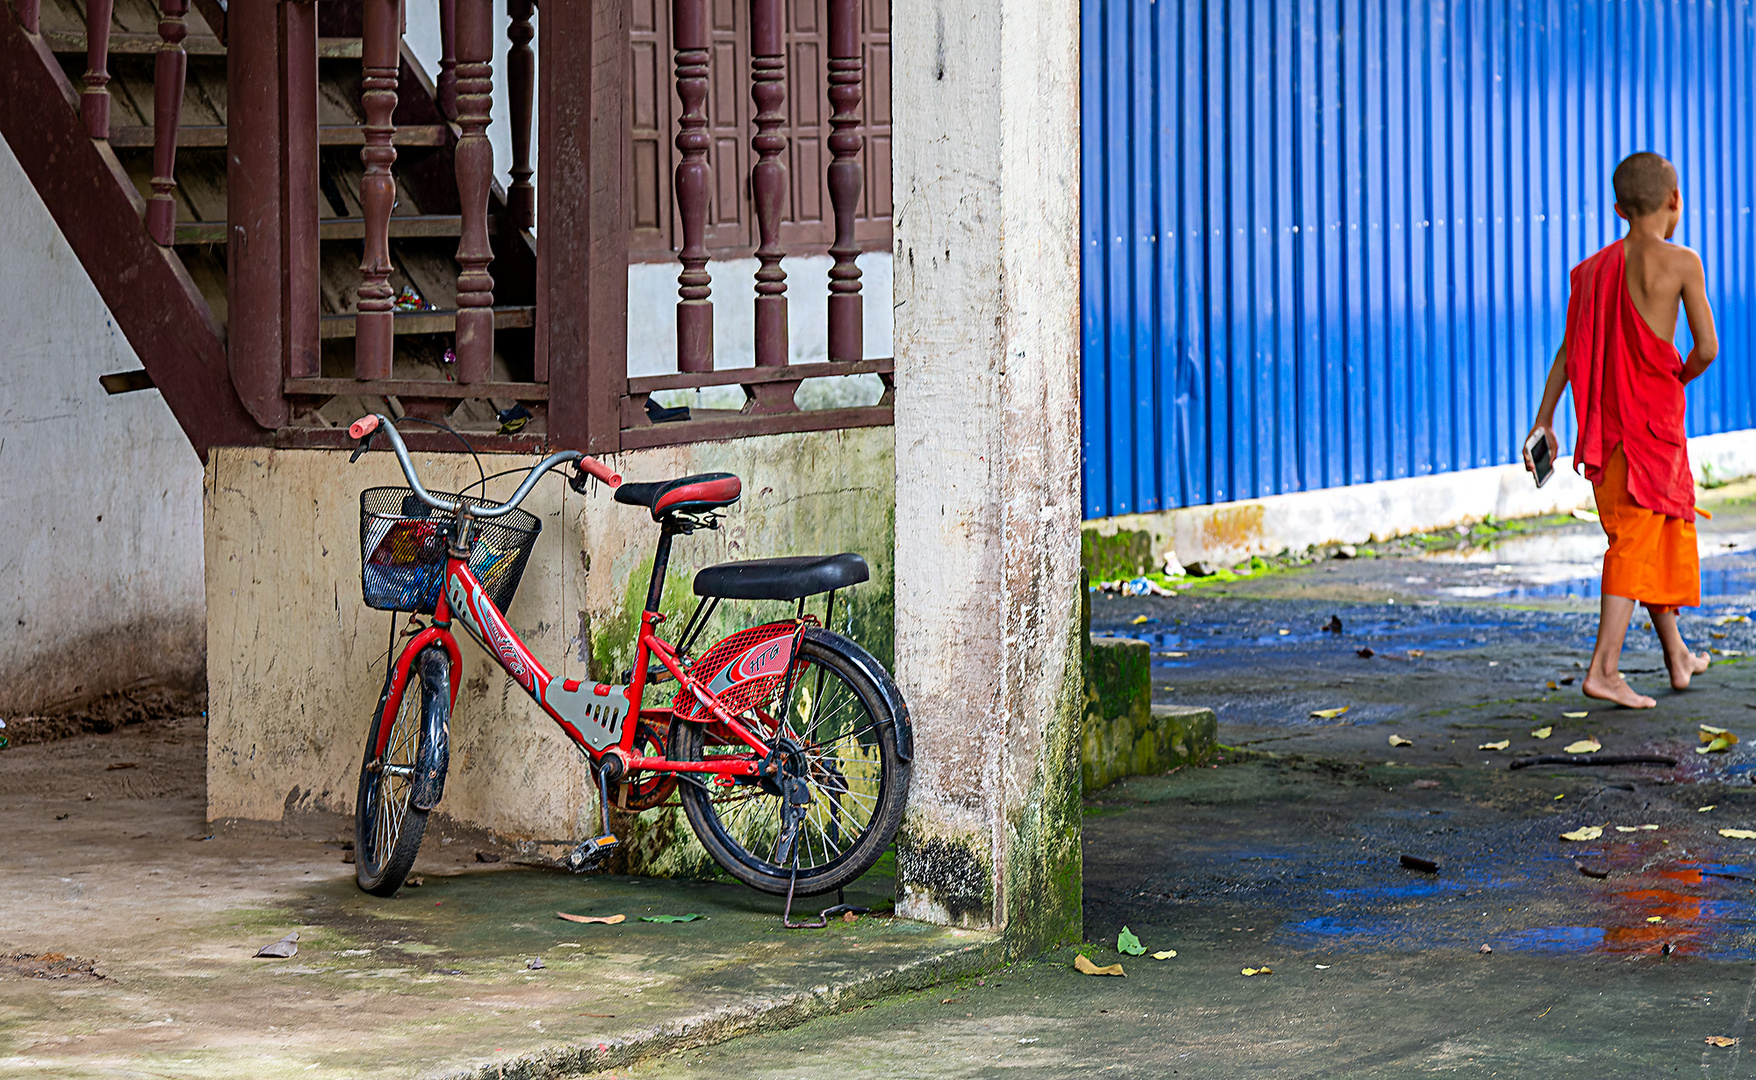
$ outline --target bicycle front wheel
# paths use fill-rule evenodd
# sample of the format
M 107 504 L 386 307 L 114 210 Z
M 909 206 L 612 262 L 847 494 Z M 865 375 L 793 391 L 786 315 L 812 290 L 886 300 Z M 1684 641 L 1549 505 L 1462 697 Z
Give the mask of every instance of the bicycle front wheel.
M 753 781 L 704 775 L 699 783 L 681 773 L 678 788 L 690 825 L 710 855 L 738 880 L 768 894 L 785 895 L 796 874 L 796 894 L 809 896 L 842 888 L 876 864 L 901 824 L 911 770 L 898 754 L 897 723 L 907 723 L 907 716 L 896 716 L 888 702 L 901 699 L 890 685 L 884 694 L 872 679 L 889 680 L 882 667 L 851 640 L 814 627 L 803 632 L 789 688 L 778 685 L 769 699 L 739 715 L 756 734 L 788 739 L 804 757 L 811 800 L 798 829 L 793 854 L 780 858 L 781 800 Z M 715 724 L 679 720 L 672 724 L 670 755 L 676 761 L 703 761 L 722 756 L 753 757 L 752 750 L 715 732 Z
M 382 698 L 369 730 L 357 793 L 355 851 L 357 884 L 362 890 L 377 896 L 390 896 L 400 889 L 413 866 L 424 833 L 428 812 L 412 805 L 415 776 L 442 768 L 436 748 L 430 742 L 427 732 L 446 730 L 449 707 L 449 658 L 441 647 L 430 647 L 415 659 L 398 708 L 389 714 Z M 382 742 L 382 755 L 375 751 Z

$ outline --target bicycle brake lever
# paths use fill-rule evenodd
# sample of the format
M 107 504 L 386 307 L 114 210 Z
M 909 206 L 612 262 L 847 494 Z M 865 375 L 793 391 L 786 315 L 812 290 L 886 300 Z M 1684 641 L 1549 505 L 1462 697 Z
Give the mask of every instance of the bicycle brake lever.
M 375 430 L 363 436 L 358 440 L 358 444 L 349 459 L 350 464 L 356 463 L 359 459 L 370 447 L 375 434 Z

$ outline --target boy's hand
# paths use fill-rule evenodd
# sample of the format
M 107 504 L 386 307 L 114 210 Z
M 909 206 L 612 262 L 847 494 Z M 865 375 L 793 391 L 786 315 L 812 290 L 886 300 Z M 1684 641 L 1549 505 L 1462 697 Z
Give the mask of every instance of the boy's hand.
M 1524 441 L 1522 450 L 1524 465 L 1527 471 L 1534 474 L 1535 468 L 1530 452 L 1530 443 L 1533 436 L 1540 432 L 1547 443 L 1549 448 L 1551 461 L 1558 461 L 1558 440 L 1552 427 L 1539 421 L 1534 425 Z

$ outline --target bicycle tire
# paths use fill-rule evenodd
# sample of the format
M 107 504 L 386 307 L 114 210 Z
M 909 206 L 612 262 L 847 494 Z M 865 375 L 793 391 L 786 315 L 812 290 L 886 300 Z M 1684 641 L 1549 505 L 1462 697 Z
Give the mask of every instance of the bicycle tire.
M 772 856 L 780 828 L 780 799 L 753 783 L 737 784 L 679 774 L 678 791 L 691 828 L 712 858 L 738 881 L 769 894 L 816 895 L 844 887 L 875 865 L 893 839 L 902 821 L 912 769 L 898 751 L 897 724 L 908 724 L 905 707 L 898 716 L 889 703 L 902 701 L 881 665 L 852 640 L 813 627 L 803 633 L 784 724 L 807 747 L 820 747 L 807 778 L 814 801 L 795 849 L 801 861 L 794 884 L 793 865 L 782 865 L 758 853 L 765 845 Z M 672 723 L 670 755 L 674 761 L 701 761 L 714 746 L 710 724 L 682 720 Z M 858 834 L 843 846 L 840 837 L 843 821 L 858 825 Z M 848 702 L 857 702 L 862 713 L 840 722 Z M 749 754 L 747 746 L 720 744 L 720 752 Z M 773 704 L 786 690 L 780 687 L 766 704 Z M 757 715 L 755 707 L 740 716 Z
M 388 898 L 401 888 L 413 866 L 424 834 L 428 812 L 412 805 L 413 776 L 445 768 L 426 733 L 445 729 L 449 719 L 449 658 L 444 650 L 436 646 L 425 649 L 415 660 L 396 715 L 386 718 L 388 682 L 369 729 L 361 770 L 356 806 L 355 854 L 357 887 L 370 894 Z M 392 724 L 381 763 L 374 753 L 385 723 Z

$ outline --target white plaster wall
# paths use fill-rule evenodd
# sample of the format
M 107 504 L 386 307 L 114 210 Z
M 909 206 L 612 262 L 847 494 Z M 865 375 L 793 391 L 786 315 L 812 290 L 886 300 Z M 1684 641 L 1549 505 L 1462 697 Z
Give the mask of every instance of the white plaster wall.
M 204 617 L 200 463 L 156 389 L 109 397 L 99 385 L 99 376 L 142 366 L 9 147 L 0 139 L 0 339 L 7 357 L 0 369 L 0 627 L 0 715 L 47 711 L 114 689 L 160 682 L 174 684 L 199 678 L 203 665 Z
M 893 74 L 897 401 L 897 676 L 915 720 L 917 753 L 909 819 L 909 847 L 926 855 L 898 859 L 903 875 L 899 912 L 936 921 L 987 922 L 1012 929 L 1023 920 L 1056 917 L 1057 902 L 1053 882 L 1078 882 L 1078 847 L 1055 821 L 1069 803 L 1077 815 L 1079 445 L 1078 389 L 1079 217 L 1078 5 L 1034 0 L 897 0 L 893 14 Z M 986 904 L 974 905 L 970 884 L 986 886 Z M 986 882 L 965 881 L 984 862 Z M 1072 747 L 1071 771 L 1055 756 Z
M 1326 544 L 1361 543 L 1485 520 L 1539 516 L 1594 506 L 1591 484 L 1574 472 L 1571 456 L 1558 459 L 1554 478 L 1539 490 L 1521 465 L 1500 466 L 1297 493 L 1155 513 L 1117 516 L 1085 523 L 1100 534 L 1140 530 L 1153 534 L 1156 555 L 1173 552 L 1182 563 L 1198 561 L 1227 567 L 1253 555 Z M 1688 451 L 1698 482 L 1710 474 L 1719 481 L 1756 474 L 1756 429 L 1690 438 Z

